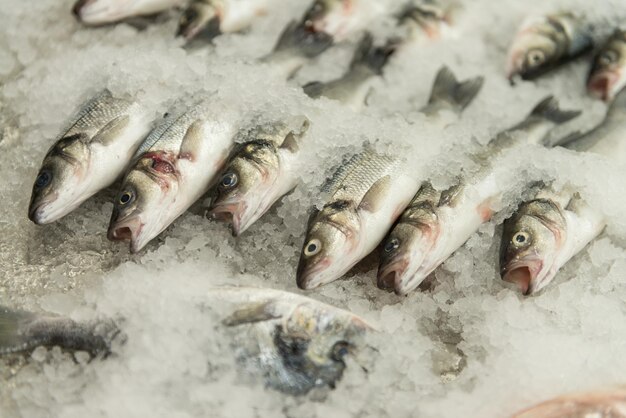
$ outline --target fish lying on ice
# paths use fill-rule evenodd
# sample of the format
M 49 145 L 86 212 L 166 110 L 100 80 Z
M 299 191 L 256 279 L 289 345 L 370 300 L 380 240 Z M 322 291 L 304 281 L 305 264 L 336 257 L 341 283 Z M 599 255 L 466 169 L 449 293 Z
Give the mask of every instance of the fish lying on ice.
M 626 84 L 626 31 L 616 30 L 595 56 L 593 62 L 587 82 L 587 89 L 590 94 L 607 102 L 611 101 L 614 97 Z
M 114 97 L 109 90 L 104 90 L 81 106 L 77 114 L 69 126 L 46 154 L 33 186 L 31 199 L 28 212 L 29 217 L 35 224 L 45 224 L 53 222 L 70 213 L 86 200 L 101 190 L 109 186 L 122 174 L 137 148 L 149 130 L 150 124 L 147 112 L 136 102 L 130 99 Z
M 426 40 L 433 40 L 442 38 L 450 29 L 453 17 L 459 9 L 458 3 L 436 0 L 411 1 L 403 7 L 397 15 L 397 22 L 399 29 L 403 32 L 400 36 L 402 40 L 400 43 L 401 47 L 414 44 Z
M 554 193 L 548 186 L 536 199 L 522 203 L 516 212 L 505 221 L 501 244 L 500 264 L 501 276 L 503 280 L 516 284 L 523 294 L 528 295 L 538 292 L 552 281 L 561 267 L 601 233 L 605 226 L 606 220 L 600 208 L 589 206 L 573 189 L 568 188 Z M 617 164 L 626 164 L 626 90 L 622 90 L 612 103 L 602 124 L 580 138 L 565 146 L 576 151 L 598 154 Z
M 77 19 L 87 25 L 102 25 L 116 22 L 133 17 L 151 15 L 185 4 L 185 0 L 78 0 L 74 5 L 72 10 Z
M 417 288 L 423 280 L 470 238 L 480 225 L 487 221 L 497 209 L 501 195 L 508 190 L 509 184 L 498 179 L 493 169 L 499 155 L 516 145 L 541 143 L 550 131 L 556 126 L 576 117 L 580 112 L 560 110 L 555 99 L 550 97 L 538 104 L 528 117 L 518 125 L 500 134 L 481 150 L 474 158 L 482 167 L 478 173 L 467 178 L 460 177 L 457 184 L 444 191 L 435 190 L 428 182 L 423 184 L 386 239 L 383 245 L 378 273 L 378 287 L 386 289 L 393 289 L 398 295 L 403 295 Z
M 394 222 L 411 200 L 419 187 L 419 183 L 411 174 L 414 170 L 414 163 L 400 157 L 379 153 L 368 145 L 362 152 L 345 161 L 323 187 L 321 192 L 327 196 L 323 208 L 314 211 L 310 218 L 297 272 L 297 285 L 303 289 L 311 289 L 338 279 L 376 248 Z M 457 83 L 450 71 L 444 68 L 438 74 L 427 109 L 435 114 L 435 110 L 448 106 L 459 112 L 471 101 L 482 84 L 482 77 L 463 83 Z M 441 101 L 446 105 L 437 105 Z
M 526 80 L 530 80 L 540 76 L 556 67 L 581 55 L 593 48 L 593 40 L 591 34 L 591 27 L 579 18 L 570 13 L 561 13 L 547 16 L 532 16 L 525 20 L 516 34 L 508 54 L 506 71 L 508 80 L 512 81 L 517 75 Z
M 130 248 L 132 252 L 138 252 L 182 214 L 210 188 L 212 180 L 222 167 L 233 145 L 236 126 L 235 117 L 222 110 L 218 111 L 212 99 L 205 99 L 195 104 L 180 114 L 166 117 L 152 132 L 139 148 L 131 166 L 125 176 L 115 202 L 108 233 L 109 240 L 130 240 Z
M 626 418 L 626 389 L 622 388 L 614 388 L 616 389 L 566 395 L 544 402 L 515 414 L 510 418 Z
M 224 33 L 237 32 L 245 29 L 250 26 L 255 17 L 266 13 L 271 0 L 192 0 L 182 14 L 180 18 L 177 32 L 177 36 L 182 36 L 188 41 L 198 36 L 211 31 L 212 26 L 216 26 L 220 33 Z

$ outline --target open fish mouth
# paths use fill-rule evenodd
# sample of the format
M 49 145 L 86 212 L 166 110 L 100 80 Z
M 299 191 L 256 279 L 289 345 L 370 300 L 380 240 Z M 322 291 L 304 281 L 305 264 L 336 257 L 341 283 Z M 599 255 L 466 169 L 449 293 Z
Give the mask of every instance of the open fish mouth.
M 527 261 L 519 262 L 505 268 L 501 275 L 503 280 L 516 285 L 523 295 L 527 296 L 535 292 L 538 287 L 538 283 L 537 279 L 543 267 L 543 262 L 540 260 L 529 260 Z
M 310 290 L 318 287 L 326 283 L 322 273 L 332 264 L 333 260 L 329 257 L 325 257 L 314 266 L 308 269 L 304 268 L 303 265 L 299 266 L 296 279 L 298 287 L 304 290 Z
M 606 70 L 596 74 L 591 77 L 590 78 L 587 85 L 587 89 L 590 94 L 604 101 L 609 101 L 613 98 L 615 87 L 618 83 L 621 76 L 620 71 L 610 71 Z
M 244 202 L 235 202 L 231 203 L 227 203 L 215 205 L 208 213 L 207 215 L 219 221 L 231 224 L 233 235 L 238 236 L 246 230 L 248 226 L 243 220 L 243 216 L 246 212 L 247 206 Z
M 134 247 L 138 252 L 139 246 L 136 245 L 144 225 L 139 217 L 136 216 L 120 222 L 116 222 L 109 228 L 107 236 L 110 241 L 131 241 L 131 251 Z
M 404 257 L 387 265 L 380 267 L 377 276 L 377 286 L 381 289 L 389 290 L 392 289 L 397 293 L 402 286 L 402 280 L 406 273 L 409 263 L 408 259 L 405 257 Z

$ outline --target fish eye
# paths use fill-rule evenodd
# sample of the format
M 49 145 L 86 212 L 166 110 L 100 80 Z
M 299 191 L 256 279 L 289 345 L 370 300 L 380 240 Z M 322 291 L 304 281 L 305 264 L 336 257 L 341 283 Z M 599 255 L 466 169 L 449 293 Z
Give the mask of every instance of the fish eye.
M 332 358 L 338 361 L 343 359 L 350 351 L 350 345 L 348 342 L 344 341 L 339 341 L 333 346 L 332 353 Z
M 311 256 L 315 255 L 321 251 L 322 247 L 322 243 L 317 239 L 311 239 L 305 246 L 304 250 L 304 254 L 307 256 Z
M 42 170 L 38 175 L 35 181 L 35 187 L 38 188 L 43 188 L 49 185 L 52 179 L 52 174 L 51 172 L 47 170 Z
M 611 64 L 617 60 L 617 53 L 612 50 L 608 50 L 601 53 L 598 58 L 598 63 L 602 65 L 609 65 Z
M 527 55 L 527 60 L 528 64 L 532 67 L 536 67 L 544 63 L 545 59 L 545 55 L 543 51 L 538 49 L 534 49 L 534 50 L 529 51 Z
M 391 240 L 387 241 L 388 242 L 384 245 L 383 250 L 386 253 L 390 253 L 396 250 L 399 246 L 399 240 L 396 238 L 392 238 Z
M 525 232 L 521 231 L 516 233 L 513 237 L 512 241 L 513 245 L 518 246 L 522 246 L 527 244 L 529 240 L 529 235 Z
M 126 205 L 132 201 L 134 197 L 134 193 L 133 192 L 129 190 L 130 191 L 124 191 L 120 196 L 118 200 L 120 205 Z
M 235 186 L 238 182 L 238 178 L 237 174 L 230 172 L 232 173 L 228 173 L 223 176 L 220 182 L 220 186 L 224 188 L 231 188 Z

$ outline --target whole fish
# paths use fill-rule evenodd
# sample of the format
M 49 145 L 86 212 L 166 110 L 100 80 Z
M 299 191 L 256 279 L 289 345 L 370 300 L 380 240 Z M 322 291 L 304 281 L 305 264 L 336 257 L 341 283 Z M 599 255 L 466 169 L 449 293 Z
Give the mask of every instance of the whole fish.
M 626 418 L 626 390 L 623 388 L 615 388 L 616 389 L 566 395 L 544 402 L 514 414 L 511 418 L 622 418 Z
M 276 201 L 296 187 L 298 178 L 295 174 L 299 144 L 309 128 L 309 122 L 306 118 L 299 129 L 294 130 L 287 123 L 279 122 L 269 125 L 260 125 L 245 133 L 246 138 L 235 150 L 219 180 L 209 215 L 232 224 L 233 235 L 238 236 L 265 213 Z
M 34 183 L 28 213 L 30 219 L 37 224 L 46 224 L 57 220 L 71 212 L 87 199 L 110 185 L 122 174 L 140 143 L 149 130 L 150 125 L 147 113 L 137 102 L 129 99 L 113 97 L 110 91 L 105 90 L 81 106 L 77 114 L 69 126 L 46 154 Z
M 523 22 L 516 35 L 509 51 L 506 70 L 508 79 L 512 81 L 518 75 L 525 80 L 531 80 L 566 62 L 571 60 L 590 50 L 593 45 L 590 26 L 569 12 L 546 16 L 538 16 L 530 17 Z
M 338 79 L 326 83 L 318 82 L 313 82 L 308 84 L 303 87 L 304 92 L 309 96 L 313 98 L 326 97 L 332 100 L 337 100 L 347 105 L 357 112 L 365 105 L 366 99 L 373 87 L 373 83 L 382 73 L 383 68 L 394 51 L 394 47 L 391 44 L 384 47 L 374 47 L 373 43 L 373 39 L 370 34 L 366 34 L 361 41 L 354 55 L 348 72 Z
M 131 17 L 144 16 L 158 13 L 183 4 L 186 0 L 78 0 L 74 5 L 72 10 L 77 19 L 87 25 L 102 25 L 117 22 Z
M 302 19 L 302 23 L 308 30 L 319 33 L 324 33 L 330 36 L 336 42 L 340 42 L 355 34 L 368 28 L 373 20 L 381 16 L 388 10 L 383 1 L 356 0 L 315 0 Z
M 423 280 L 470 238 L 480 225 L 489 220 L 499 204 L 501 195 L 507 191 L 508 184 L 497 179 L 493 169 L 499 155 L 516 145 L 540 143 L 554 127 L 577 116 L 580 112 L 560 110 L 555 99 L 550 97 L 538 104 L 528 117 L 518 125 L 498 135 L 478 154 L 472 157 L 482 167 L 477 174 L 465 178 L 461 177 L 455 185 L 444 191 L 438 191 L 427 182 L 423 184 L 388 236 L 383 245 L 378 273 L 378 287 L 394 289 L 397 294 L 404 295 L 418 287 Z
M 602 48 L 598 52 L 594 58 L 590 73 L 587 82 L 587 88 L 589 93 L 596 97 L 608 102 L 612 100 L 617 93 L 626 85 L 626 31 L 616 30 Z
M 257 16 L 265 14 L 267 10 L 270 0 L 192 0 L 182 14 L 179 21 L 177 36 L 182 36 L 188 41 L 204 33 L 211 32 L 211 26 L 217 26 L 220 33 L 238 32 L 248 27 Z
M 298 132 L 290 131 L 288 127 L 281 123 L 271 136 L 264 133 L 261 138 L 253 138 L 237 148 L 223 173 L 209 214 L 220 219 L 232 221 L 234 235 L 239 235 L 266 212 L 271 206 L 295 187 L 299 181 L 299 172 L 305 163 L 301 150 L 308 138 L 303 135 L 308 126 L 306 122 Z M 439 123 L 439 113 L 444 111 L 460 113 L 476 95 L 482 85 L 482 77 L 458 82 L 450 70 L 445 67 L 438 72 L 428 104 L 422 110 L 433 123 Z M 259 133 L 253 130 L 255 136 Z
M 573 191 L 566 189 L 554 194 L 548 187 L 539 198 L 521 204 L 516 213 L 505 221 L 501 244 L 500 263 L 501 277 L 506 281 L 516 284 L 525 295 L 536 293 L 552 281 L 561 267 L 601 233 L 606 223 L 605 217 L 598 208 L 592 208 Z M 601 125 L 573 142 L 565 145 L 570 149 L 582 152 L 589 152 L 601 155 L 618 164 L 626 164 L 626 143 L 624 139 L 626 132 L 626 90 L 622 90 L 611 104 L 605 119 Z
M 373 327 L 357 316 L 347 311 L 298 295 L 278 290 L 247 288 L 217 288 L 209 295 L 235 307 L 235 311 L 224 319 L 223 323 L 237 331 L 232 345 L 237 347 L 236 356 L 246 370 L 257 370 L 264 378 L 267 385 L 276 390 L 295 395 L 302 395 L 317 387 L 327 387 L 334 388 L 346 369 L 346 359 L 351 358 L 359 364 L 367 360 L 365 356 L 368 352 L 364 339 L 368 332 L 373 331 Z
M 199 102 L 179 115 L 168 117 L 154 129 L 138 150 L 133 164 L 124 177 L 120 191 L 115 202 L 108 233 L 109 240 L 130 240 L 130 248 L 132 252 L 137 252 L 158 235 L 182 214 L 210 188 L 212 180 L 222 167 L 234 143 L 235 123 L 224 111 L 218 112 L 210 99 Z

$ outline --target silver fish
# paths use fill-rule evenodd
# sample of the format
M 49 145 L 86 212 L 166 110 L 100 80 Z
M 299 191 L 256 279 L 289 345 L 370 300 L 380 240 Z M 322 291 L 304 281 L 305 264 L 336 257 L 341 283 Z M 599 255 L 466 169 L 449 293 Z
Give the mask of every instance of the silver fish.
M 131 252 L 137 252 L 158 235 L 182 214 L 210 188 L 212 180 L 222 167 L 234 143 L 235 127 L 236 122 L 223 112 L 217 113 L 210 99 L 201 101 L 177 116 L 170 116 L 154 129 L 138 150 L 134 163 L 126 174 L 115 203 L 108 234 L 110 240 L 130 240 Z
M 520 144 L 540 143 L 554 127 L 577 116 L 581 112 L 561 111 L 555 98 L 549 97 L 541 102 L 524 121 L 511 129 L 500 134 L 487 145 L 485 149 L 473 157 L 482 167 L 479 173 L 468 178 L 461 177 L 456 185 L 442 192 L 436 190 L 428 183 L 424 183 L 383 244 L 378 275 L 378 287 L 394 289 L 397 294 L 404 295 L 418 287 L 420 283 L 455 251 L 485 222 L 489 220 L 497 206 L 501 195 L 506 191 L 507 185 L 497 181 L 494 177 L 493 167 L 499 155 L 505 150 Z
M 149 15 L 158 13 L 177 6 L 181 6 L 186 0 L 78 0 L 74 5 L 72 11 L 78 20 L 87 25 L 102 25 L 117 22 L 132 17 Z
M 458 4 L 436 0 L 424 0 L 410 2 L 404 6 L 397 15 L 398 26 L 406 32 L 403 36 L 402 45 L 409 44 L 422 40 L 432 40 L 442 38 L 449 29 L 454 15 L 459 9 Z
M 68 214 L 93 195 L 112 184 L 123 172 L 140 143 L 147 133 L 150 125 L 145 110 L 135 101 L 113 97 L 109 91 L 105 90 L 83 105 L 72 122 L 47 153 L 34 183 L 29 209 L 29 218 L 36 224 L 46 224 L 55 221 Z
M 613 100 L 614 96 L 626 85 L 626 31 L 616 30 L 595 56 L 593 62 L 587 82 L 587 89 L 590 94 L 607 102 Z
M 626 389 L 622 388 L 616 388 L 584 393 L 570 394 L 546 401 L 512 415 L 511 418 L 619 418 L 626 418 Z
M 531 16 L 523 22 L 515 37 L 508 54 L 506 73 L 508 79 L 512 81 L 518 75 L 525 80 L 533 79 L 562 64 L 575 58 L 591 49 L 593 45 L 590 26 L 569 12 L 545 16 Z

